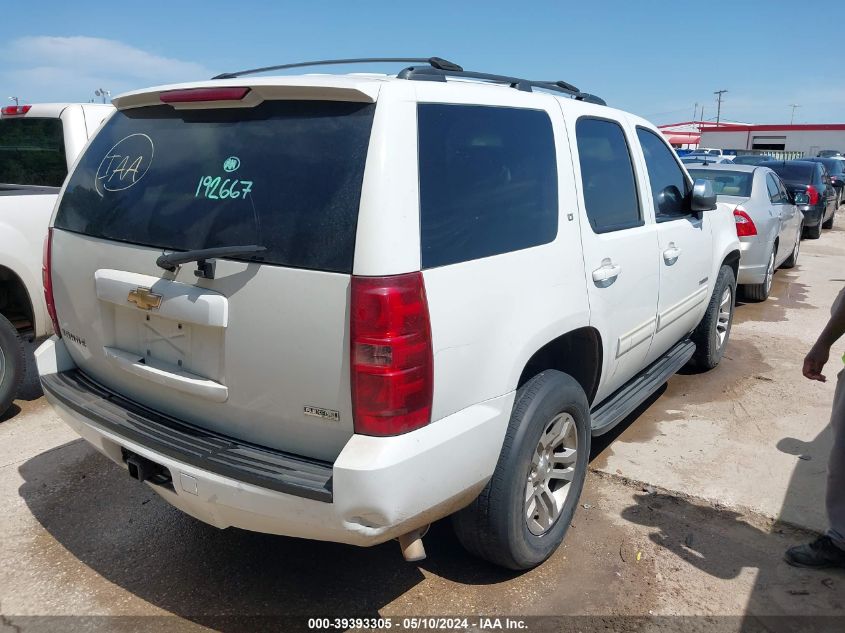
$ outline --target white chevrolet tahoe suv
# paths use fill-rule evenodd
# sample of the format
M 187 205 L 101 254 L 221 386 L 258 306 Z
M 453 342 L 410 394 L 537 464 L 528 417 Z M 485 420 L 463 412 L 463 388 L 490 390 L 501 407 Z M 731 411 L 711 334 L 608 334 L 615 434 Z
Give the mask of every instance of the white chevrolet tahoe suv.
M 398 537 L 407 559 L 423 557 L 421 534 L 432 521 L 451 515 L 458 537 L 472 553 L 506 567 L 523 570 L 543 562 L 564 538 L 584 482 L 592 437 L 610 430 L 688 361 L 706 369 L 719 363 L 730 333 L 739 249 L 733 217 L 717 207 L 708 182 L 693 183 L 657 128 L 571 86 L 470 72 L 436 57 L 394 75 L 312 75 L 247 78 L 248 70 L 197 83 L 152 88 L 116 97 L 117 111 L 92 140 L 64 187 L 51 228 L 45 275 L 46 291 L 58 318 L 57 334 L 36 351 L 43 390 L 60 415 L 93 446 L 182 511 L 212 525 L 368 546 Z
M 42 249 L 60 186 L 84 146 L 105 117 L 115 110 L 112 105 L 58 103 L 51 104 L 13 105 L 0 108 L 0 417 L 6 411 L 13 400 L 24 377 L 25 367 L 23 340 L 47 336 L 53 331 L 45 303 L 42 285 Z

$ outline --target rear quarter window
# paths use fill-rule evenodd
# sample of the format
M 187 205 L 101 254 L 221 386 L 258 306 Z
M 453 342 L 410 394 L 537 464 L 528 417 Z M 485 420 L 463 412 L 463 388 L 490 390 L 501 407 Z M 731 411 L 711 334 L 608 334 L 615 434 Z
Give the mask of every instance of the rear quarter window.
M 258 244 L 268 249 L 259 256 L 264 263 L 351 274 L 362 181 L 375 105 L 344 102 L 308 101 L 267 101 L 253 108 L 178 111 L 165 105 L 119 111 L 103 126 L 71 176 L 54 224 L 59 228 L 105 239 L 174 250 L 185 250 Z
M 422 268 L 431 268 L 519 250 L 551 242 L 556 238 L 558 226 L 558 191 L 554 136 L 549 115 L 542 111 L 513 108 L 467 105 L 418 104 L 418 112 L 421 254 Z
M 62 121 L 57 118 L 0 118 L 0 183 L 32 186 L 55 187 L 61 186 L 67 174 L 67 163 L 65 151 Z

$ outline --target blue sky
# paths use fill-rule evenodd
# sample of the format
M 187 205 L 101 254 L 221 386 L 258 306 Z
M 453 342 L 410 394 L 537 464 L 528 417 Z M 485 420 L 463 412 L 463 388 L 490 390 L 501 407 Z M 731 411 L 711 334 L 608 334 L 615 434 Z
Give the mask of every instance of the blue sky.
M 442 2 L 438 0 L 410 3 L 375 1 L 266 2 L 195 0 L 104 2 L 43 0 L 37 3 L 10 2 L 4 7 L 0 30 L 0 99 L 15 94 L 25 102 L 54 101 L 89 101 L 98 87 L 118 92 L 160 83 L 201 79 L 220 72 L 284 62 L 343 57 L 439 55 L 471 69 L 545 79 L 563 79 L 606 99 L 609 104 L 640 114 L 659 124 L 691 119 L 696 101 L 707 119 L 715 117 L 715 89 L 725 89 L 722 119 L 755 122 L 789 122 L 792 103 L 800 104 L 794 122 L 845 122 L 845 65 L 831 61 L 844 55 L 845 14 L 830 1 L 731 0 L 674 1 L 628 0 Z M 812 31 L 819 43 L 809 40 Z

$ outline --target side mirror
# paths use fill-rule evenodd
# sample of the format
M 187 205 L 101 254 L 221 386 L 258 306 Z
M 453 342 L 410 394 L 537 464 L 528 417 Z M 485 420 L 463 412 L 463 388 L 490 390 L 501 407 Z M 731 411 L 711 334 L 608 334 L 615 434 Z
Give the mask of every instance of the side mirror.
M 717 208 L 716 201 L 716 195 L 713 190 L 711 181 L 704 179 L 698 179 L 694 182 L 691 200 L 691 210 L 694 212 L 699 212 L 713 210 Z
M 657 197 L 657 210 L 660 214 L 667 215 L 684 213 L 684 201 L 683 196 L 677 186 L 673 185 L 669 185 L 660 192 Z

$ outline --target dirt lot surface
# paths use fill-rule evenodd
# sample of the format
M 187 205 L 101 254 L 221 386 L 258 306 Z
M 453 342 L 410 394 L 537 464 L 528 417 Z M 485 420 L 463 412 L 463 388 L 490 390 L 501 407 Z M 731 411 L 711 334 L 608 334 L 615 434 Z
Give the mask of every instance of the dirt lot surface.
M 828 436 L 825 429 L 833 385 L 812 385 L 800 377 L 800 360 L 823 323 L 832 298 L 845 281 L 845 230 L 834 228 L 817 241 L 804 241 L 798 269 L 777 272 L 774 296 L 764 305 L 739 305 L 728 354 L 721 366 L 708 374 L 678 376 L 611 437 L 596 443 L 590 476 L 566 543 L 547 563 L 524 575 L 504 572 L 465 555 L 445 522 L 435 525 L 425 540 L 429 558 L 418 564 L 403 563 L 395 543 L 364 549 L 212 528 L 176 511 L 88 446 L 58 420 L 33 383 L 0 424 L 0 631 L 137 630 L 306 630 L 309 617 L 394 617 L 394 631 L 406 616 L 467 616 L 468 623 L 447 630 L 497 630 L 494 618 L 511 617 L 525 631 L 607 631 L 696 630 L 754 631 L 845 630 L 845 571 L 812 572 L 793 569 L 782 562 L 783 550 L 825 527 L 822 499 Z

